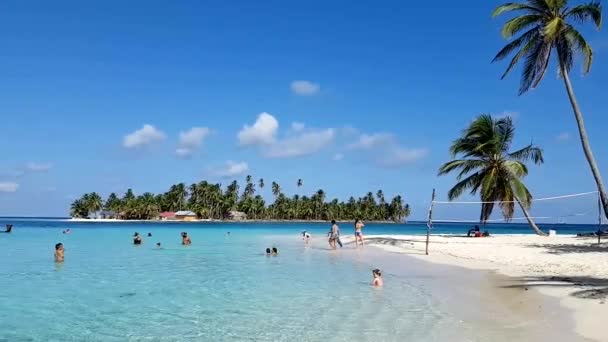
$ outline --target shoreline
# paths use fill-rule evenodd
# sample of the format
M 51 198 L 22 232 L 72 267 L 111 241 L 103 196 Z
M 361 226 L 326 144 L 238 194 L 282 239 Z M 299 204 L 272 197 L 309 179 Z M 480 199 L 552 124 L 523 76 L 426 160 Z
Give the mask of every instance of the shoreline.
M 483 270 L 497 273 L 510 278 L 510 283 L 507 287 L 524 291 L 531 289 L 557 299 L 561 307 L 572 312 L 576 334 L 597 341 L 608 341 L 604 328 L 604 319 L 608 314 L 608 245 L 608 241 L 598 248 L 595 238 L 580 238 L 570 235 L 560 235 L 552 237 L 544 237 L 532 235 L 508 235 L 504 234 L 485 238 L 471 238 L 447 235 L 443 236 L 431 236 L 429 247 L 429 256 L 425 255 L 425 236 L 415 235 L 370 235 L 365 237 L 367 244 L 391 252 L 403 254 L 431 263 L 455 266 L 473 270 Z M 353 242 L 353 237 L 345 237 L 343 242 Z
M 325 220 L 265 220 L 252 219 L 240 220 L 210 219 L 182 220 L 138 220 L 116 219 L 95 219 L 73 218 L 67 218 L 63 219 L 59 219 L 60 221 L 71 222 L 89 222 L 93 223 L 97 222 L 110 223 L 122 223 L 129 222 L 140 223 L 144 222 L 157 223 L 323 223 L 325 224 L 331 221 Z M 407 222 L 383 221 L 366 221 L 367 223 L 376 224 L 407 224 Z M 352 220 L 336 220 L 337 223 L 352 223 Z

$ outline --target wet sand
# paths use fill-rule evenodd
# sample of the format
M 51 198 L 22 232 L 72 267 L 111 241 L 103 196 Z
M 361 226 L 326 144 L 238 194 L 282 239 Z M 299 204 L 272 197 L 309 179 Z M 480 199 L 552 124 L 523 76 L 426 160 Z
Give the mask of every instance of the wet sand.
M 475 270 L 427 262 L 404 254 L 388 252 L 372 246 L 356 249 L 350 243 L 348 247 L 333 253 L 343 253 L 372 268 L 381 268 L 387 275 L 399 277 L 423 289 L 435 299 L 444 311 L 460 320 L 462 329 L 457 332 L 446 332 L 439 334 L 441 341 L 561 341 L 567 342 L 578 341 L 593 341 L 576 334 L 572 311 L 561 306 L 558 299 L 544 295 L 533 288 L 517 286 L 517 279 L 500 275 L 490 271 Z

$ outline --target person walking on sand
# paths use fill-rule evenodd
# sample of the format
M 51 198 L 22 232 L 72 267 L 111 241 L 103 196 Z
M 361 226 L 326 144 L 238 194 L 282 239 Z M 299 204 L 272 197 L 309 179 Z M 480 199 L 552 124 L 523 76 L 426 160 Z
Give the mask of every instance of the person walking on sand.
M 59 263 L 64 261 L 64 248 L 62 243 L 57 243 L 55 246 L 55 251 L 54 256 L 55 262 Z
M 331 229 L 329 233 L 329 244 L 332 249 L 336 249 L 336 244 L 337 244 L 341 247 L 343 247 L 339 235 L 340 237 L 340 230 L 335 220 L 332 220 L 331 223 L 332 224 Z
M 358 218 L 355 222 L 355 240 L 356 246 L 358 246 L 360 241 L 361 246 L 363 246 L 363 240 L 362 229 L 364 226 L 363 222 L 359 219 Z

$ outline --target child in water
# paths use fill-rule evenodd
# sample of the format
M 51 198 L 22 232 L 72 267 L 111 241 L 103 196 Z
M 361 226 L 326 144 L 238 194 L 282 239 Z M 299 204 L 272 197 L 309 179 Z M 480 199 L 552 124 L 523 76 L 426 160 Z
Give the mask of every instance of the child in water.
M 372 271 L 373 277 L 372 285 L 378 287 L 384 286 L 383 285 L 383 280 L 381 276 L 381 272 L 379 269 L 375 269 Z
M 55 262 L 63 262 L 64 260 L 64 248 L 62 243 L 57 243 L 55 246 L 55 252 L 54 256 Z

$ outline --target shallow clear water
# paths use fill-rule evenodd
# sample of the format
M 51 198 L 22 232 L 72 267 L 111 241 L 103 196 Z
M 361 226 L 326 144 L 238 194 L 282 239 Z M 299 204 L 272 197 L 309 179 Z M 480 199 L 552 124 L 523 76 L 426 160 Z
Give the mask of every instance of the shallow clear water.
M 298 233 L 304 226 L 257 226 L 217 224 L 198 229 L 191 225 L 167 224 L 103 224 L 92 226 L 54 222 L 50 224 L 19 222 L 12 234 L 0 234 L 0 289 L 0 341 L 336 341 L 463 341 L 468 339 L 459 335 L 463 328 L 461 319 L 455 311 L 443 306 L 441 299 L 427 290 L 425 284 L 436 280 L 411 277 L 385 272 L 386 287 L 379 289 L 370 286 L 372 264 L 364 252 L 353 251 L 352 246 L 337 252 L 327 251 L 325 239 L 320 237 L 326 229 L 319 226 L 311 247 L 305 249 Z M 64 242 L 66 259 L 62 265 L 53 263 L 54 244 Z M 190 246 L 181 246 L 179 233 L 187 229 L 194 243 Z M 144 236 L 144 245 L 133 247 L 131 237 L 136 230 Z M 273 245 L 279 248 L 280 256 L 265 257 L 264 249 Z M 72 227 L 73 234 L 63 236 L 61 229 Z M 164 249 L 155 250 L 155 242 L 162 242 Z

